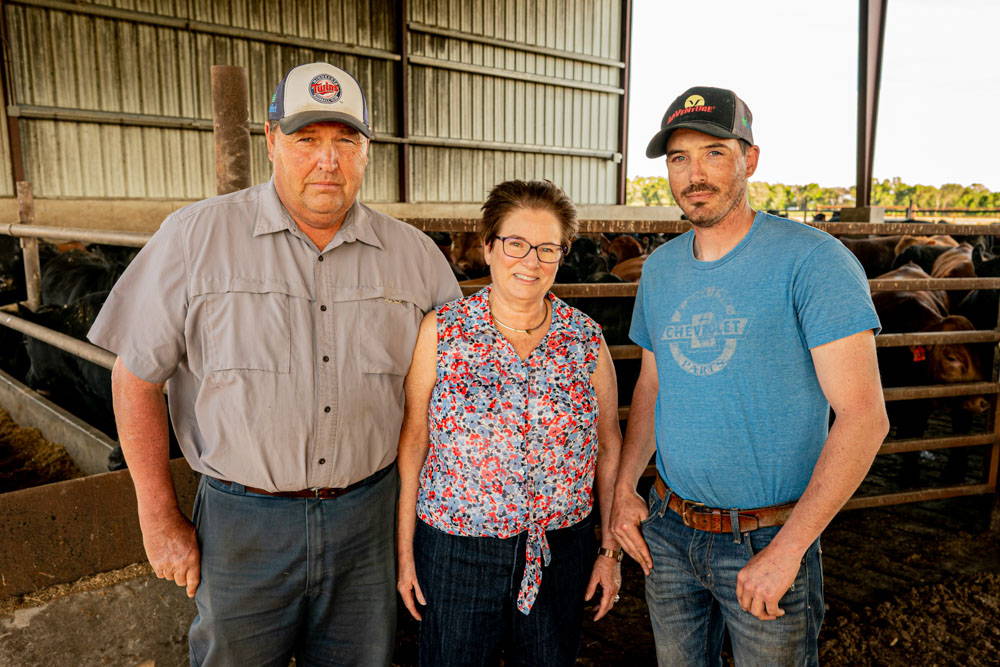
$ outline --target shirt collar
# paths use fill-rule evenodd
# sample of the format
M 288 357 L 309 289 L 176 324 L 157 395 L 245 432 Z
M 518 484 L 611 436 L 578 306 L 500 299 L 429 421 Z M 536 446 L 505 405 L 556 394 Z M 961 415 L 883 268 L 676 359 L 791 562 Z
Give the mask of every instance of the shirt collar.
M 253 236 L 259 236 L 283 231 L 287 231 L 297 236 L 302 236 L 303 234 L 282 203 L 276 191 L 273 178 L 265 186 L 254 225 Z M 378 236 L 371 221 L 373 212 L 355 199 L 343 222 L 330 244 L 330 248 L 346 243 L 358 241 L 383 250 L 384 245 Z

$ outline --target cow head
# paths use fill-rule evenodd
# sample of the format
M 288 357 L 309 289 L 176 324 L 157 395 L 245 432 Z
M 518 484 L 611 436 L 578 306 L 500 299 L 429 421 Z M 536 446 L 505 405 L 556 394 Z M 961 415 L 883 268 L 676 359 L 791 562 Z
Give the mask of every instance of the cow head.
M 1000 258 L 990 253 L 982 246 L 977 244 L 972 251 L 972 259 L 976 275 L 980 277 L 996 277 L 1000 276 Z
M 931 378 L 937 383 L 973 382 L 983 380 L 985 376 L 981 361 L 970 350 L 968 344 L 940 344 L 927 347 L 926 358 Z M 944 318 L 939 322 L 923 331 L 971 331 L 975 328 L 969 320 L 963 316 L 951 315 Z M 914 349 L 915 357 L 918 353 Z
M 460 270 L 471 277 L 478 277 L 486 273 L 486 269 L 482 241 L 477 233 L 469 232 L 452 235 L 451 255 L 452 261 Z
M 937 383 L 975 382 L 986 380 L 986 370 L 989 364 L 965 344 L 939 344 L 928 348 L 927 360 L 929 372 L 933 381 Z M 953 404 L 962 412 L 969 416 L 982 414 L 990 408 L 990 402 L 982 395 L 956 397 Z M 951 315 L 926 331 L 953 331 L 974 330 L 974 326 L 966 317 Z

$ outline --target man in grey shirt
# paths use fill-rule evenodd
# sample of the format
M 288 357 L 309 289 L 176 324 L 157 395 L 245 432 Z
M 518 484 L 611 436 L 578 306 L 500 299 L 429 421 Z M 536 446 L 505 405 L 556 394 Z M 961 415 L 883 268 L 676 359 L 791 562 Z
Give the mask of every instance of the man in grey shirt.
M 345 71 L 323 62 L 293 67 L 280 82 L 270 104 L 266 138 L 274 175 L 270 182 L 187 206 L 168 217 L 115 286 L 88 337 L 118 355 L 112 377 L 119 436 L 134 481 L 145 550 L 156 575 L 185 587 L 199 609 L 190 632 L 191 664 L 287 665 L 293 655 L 299 664 L 389 665 L 395 621 L 393 526 L 397 480 L 394 463 L 403 402 L 402 385 L 422 314 L 461 294 L 445 259 L 426 235 L 355 201 L 366 169 L 371 132 L 366 99 L 357 81 Z M 202 474 L 192 525 L 180 511 L 169 473 L 167 413 L 161 393 L 165 383 L 177 441 L 192 469 Z

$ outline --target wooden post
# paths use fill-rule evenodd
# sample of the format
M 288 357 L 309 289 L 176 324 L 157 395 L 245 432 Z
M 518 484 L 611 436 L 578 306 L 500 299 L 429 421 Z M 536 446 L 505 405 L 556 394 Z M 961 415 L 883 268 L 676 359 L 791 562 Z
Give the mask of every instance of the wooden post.
M 37 238 L 29 238 L 25 237 L 20 240 L 23 258 L 26 288 L 26 299 L 25 306 L 33 312 L 37 310 L 41 304 L 40 281 L 40 263 Z M 34 224 L 35 212 L 31 182 L 23 181 L 17 181 L 16 186 L 20 224 Z
M 217 194 L 227 194 L 251 186 L 248 74 L 244 67 L 213 65 L 211 69 L 211 77 L 213 112 L 213 131 L 215 142 L 215 153 Z

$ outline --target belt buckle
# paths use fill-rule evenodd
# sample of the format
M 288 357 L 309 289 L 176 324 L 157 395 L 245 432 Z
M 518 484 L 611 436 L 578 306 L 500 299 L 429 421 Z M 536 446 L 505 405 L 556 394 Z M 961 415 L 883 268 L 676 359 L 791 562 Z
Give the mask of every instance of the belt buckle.
M 313 492 L 314 499 L 322 499 L 321 497 L 322 487 L 311 487 L 309 490 Z

